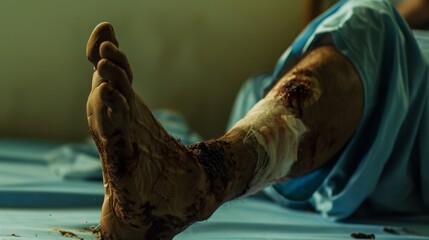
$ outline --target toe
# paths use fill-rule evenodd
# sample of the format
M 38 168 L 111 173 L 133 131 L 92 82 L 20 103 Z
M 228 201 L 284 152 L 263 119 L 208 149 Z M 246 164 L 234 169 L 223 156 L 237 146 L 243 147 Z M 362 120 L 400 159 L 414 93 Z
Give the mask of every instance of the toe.
M 101 138 L 104 139 L 111 134 L 113 127 L 109 118 L 107 114 L 109 110 L 107 105 L 105 105 L 101 99 L 100 94 L 100 90 L 108 83 L 102 83 L 98 88 L 93 91 L 88 100 L 88 105 L 91 109 L 91 113 L 87 115 L 89 127 Z
M 133 78 L 131 68 L 127 57 L 125 53 L 118 49 L 119 48 L 112 43 L 113 42 L 105 41 L 107 42 L 103 42 L 100 46 L 100 50 L 99 55 L 103 58 L 107 59 L 122 68 L 126 73 L 131 83 Z
M 96 70 L 93 74 L 92 81 L 92 85 L 91 89 L 93 90 L 99 86 L 102 84 L 100 83 L 107 82 L 107 80 L 102 78 L 99 74 L 98 70 L 97 72 Z
M 96 89 L 104 82 L 106 82 L 106 80 L 102 79 L 100 75 L 99 76 L 98 71 L 96 71 L 93 73 L 92 82 L 91 92 L 90 94 L 87 101 L 86 110 L 88 119 L 93 116 L 94 112 L 94 98 L 93 96 Z
M 100 98 L 104 105 L 108 106 L 107 112 L 107 116 L 113 124 L 114 123 L 119 124 L 123 122 L 127 116 L 129 112 L 129 108 L 127 102 L 127 101 L 124 96 L 111 86 L 108 84 L 102 84 L 100 87 Z
M 88 40 L 86 48 L 86 55 L 89 61 L 93 63 L 95 67 L 101 58 L 99 53 L 100 53 L 99 49 L 101 44 L 106 41 L 112 42 L 114 45 L 118 46 L 118 42 L 116 39 L 113 27 L 108 23 L 104 22 L 99 24 L 95 27 Z
M 91 114 L 88 114 L 88 121 L 90 128 L 96 131 L 101 138 L 105 139 L 112 135 L 117 129 L 118 125 L 121 125 L 128 116 L 128 106 L 126 101 L 124 97 L 116 90 L 107 83 L 105 82 L 100 84 L 100 86 L 93 90 L 88 101 L 88 106 L 91 110 Z
M 97 66 L 97 71 L 100 77 L 105 80 L 109 82 L 110 85 L 121 93 L 129 102 L 131 101 L 132 93 L 130 82 L 126 73 L 123 69 L 114 63 L 108 60 L 103 58 L 99 62 Z

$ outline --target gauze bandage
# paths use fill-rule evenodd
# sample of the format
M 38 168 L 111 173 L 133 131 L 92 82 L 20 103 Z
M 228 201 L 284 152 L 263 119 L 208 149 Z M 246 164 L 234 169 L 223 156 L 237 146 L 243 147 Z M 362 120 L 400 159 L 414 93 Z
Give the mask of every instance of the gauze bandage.
M 302 135 L 307 129 L 300 119 L 295 118 L 291 113 L 287 111 L 282 101 L 275 98 L 264 98 L 255 105 L 246 115 L 243 119 L 237 122 L 233 128 L 237 128 L 248 131 L 248 136 L 244 141 L 250 137 L 254 137 L 259 145 L 258 151 L 265 151 L 258 154 L 257 163 L 254 176 L 249 185 L 246 195 L 255 193 L 285 177 L 289 171 L 292 165 L 297 159 L 298 145 Z

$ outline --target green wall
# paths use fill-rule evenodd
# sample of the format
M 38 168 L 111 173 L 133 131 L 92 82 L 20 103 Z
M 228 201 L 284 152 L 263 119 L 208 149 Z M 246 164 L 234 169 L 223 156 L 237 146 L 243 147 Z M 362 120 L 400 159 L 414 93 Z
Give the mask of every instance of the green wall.
M 45 1 L 2 0 L 0 6 L 0 136 L 38 139 L 79 140 L 87 137 L 85 105 L 90 86 L 92 69 L 85 56 L 86 39 L 94 26 L 101 21 L 109 21 L 114 25 L 122 49 L 127 52 L 134 71 L 134 87 L 151 109 L 163 107 L 183 112 L 195 129 L 207 137 L 213 137 L 223 132 L 236 92 L 247 77 L 258 72 L 272 70 L 277 59 L 301 29 L 302 0 L 195 0 L 111 1 L 57 0 Z

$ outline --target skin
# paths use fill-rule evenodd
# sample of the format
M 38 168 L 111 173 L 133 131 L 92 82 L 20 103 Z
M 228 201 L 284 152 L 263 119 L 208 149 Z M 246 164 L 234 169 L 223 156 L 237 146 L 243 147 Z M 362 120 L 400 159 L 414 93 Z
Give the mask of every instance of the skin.
M 267 95 L 276 94 L 293 79 L 306 79 L 307 75 L 311 75 L 308 81 L 318 81 L 314 84 L 318 89 L 315 96 L 309 98 L 309 103 L 302 103 L 302 109 L 299 117 L 309 129 L 309 130 L 302 140 L 298 154 L 298 161 L 294 163 L 290 172 L 287 177 L 295 177 L 306 173 L 321 166 L 331 160 L 342 149 L 353 134 L 359 123 L 363 109 L 363 87 L 360 78 L 351 63 L 332 46 L 325 46 L 313 50 L 306 55 L 301 61 L 280 80 Z M 308 72 L 304 75 L 300 72 Z
M 409 24 L 410 28 L 416 29 L 420 29 L 427 28 L 429 25 L 429 0 L 408 0 L 400 3 L 397 7 L 397 9 L 399 12 L 407 22 Z
M 140 97 L 136 95 L 131 86 L 133 78 L 130 65 L 125 55 L 119 48 L 112 26 L 107 23 L 101 23 L 95 28 L 88 41 L 87 48 L 87 57 L 94 66 L 92 87 L 87 104 L 87 117 L 90 130 L 99 151 L 102 164 L 105 189 L 105 197 L 102 209 L 101 224 L 101 234 L 103 239 L 170 239 L 194 222 L 206 219 L 223 203 L 245 194 L 255 173 L 256 164 L 266 164 L 269 159 L 264 151 L 247 129 L 234 128 L 221 137 L 190 146 L 185 146 L 169 135 L 155 119 Z M 315 49 L 307 55 L 276 84 L 265 97 L 274 99 L 284 105 L 286 111 L 302 120 L 309 130 L 300 143 L 298 158 L 287 177 L 291 177 L 308 172 L 326 163 L 344 146 L 355 130 L 359 122 L 362 111 L 362 84 L 356 72 L 348 60 L 332 47 L 326 46 Z

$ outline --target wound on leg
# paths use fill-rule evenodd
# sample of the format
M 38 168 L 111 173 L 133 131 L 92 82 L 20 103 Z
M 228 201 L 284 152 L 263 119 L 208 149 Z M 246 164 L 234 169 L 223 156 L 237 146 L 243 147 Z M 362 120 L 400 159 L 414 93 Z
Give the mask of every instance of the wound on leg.
M 321 92 L 318 81 L 314 75 L 312 71 L 305 69 L 298 69 L 291 74 L 278 88 L 276 96 L 280 97 L 285 103 L 286 108 L 298 118 L 302 117 L 304 107 L 308 107 L 315 103 L 320 97 Z
M 213 192 L 218 199 L 217 200 L 221 202 L 223 201 L 224 194 L 229 181 L 229 172 L 231 169 L 230 163 L 226 160 L 231 158 L 227 153 L 226 149 L 228 145 L 228 143 L 224 141 L 216 140 L 210 140 L 194 144 L 188 147 L 192 154 L 197 157 L 198 161 L 206 172 L 209 177 L 211 187 L 210 191 Z

